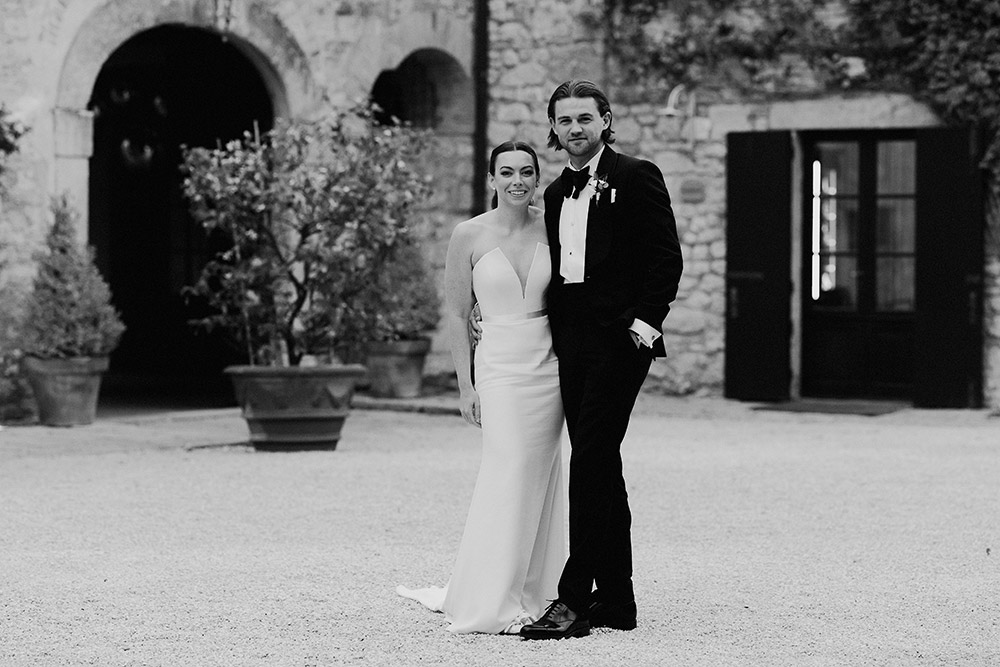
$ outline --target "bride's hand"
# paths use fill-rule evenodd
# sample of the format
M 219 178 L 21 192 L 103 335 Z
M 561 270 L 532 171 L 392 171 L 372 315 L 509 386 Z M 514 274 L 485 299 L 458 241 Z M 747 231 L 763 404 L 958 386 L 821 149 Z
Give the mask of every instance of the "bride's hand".
M 475 390 L 460 393 L 460 408 L 463 418 L 470 424 L 481 427 L 481 417 L 480 402 L 478 394 Z

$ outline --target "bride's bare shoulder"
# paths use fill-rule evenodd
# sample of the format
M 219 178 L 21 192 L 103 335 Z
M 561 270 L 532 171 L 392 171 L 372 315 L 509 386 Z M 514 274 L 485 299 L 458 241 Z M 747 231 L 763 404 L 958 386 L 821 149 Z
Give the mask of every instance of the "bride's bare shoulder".
M 452 233 L 452 237 L 453 241 L 470 242 L 492 231 L 491 220 L 493 215 L 488 211 L 472 218 L 461 222 L 457 224 Z
M 455 265 L 459 262 L 473 266 L 482 254 L 482 247 L 489 244 L 493 232 L 490 212 L 486 212 L 457 224 L 453 230 L 449 244 L 448 256 L 450 264 Z

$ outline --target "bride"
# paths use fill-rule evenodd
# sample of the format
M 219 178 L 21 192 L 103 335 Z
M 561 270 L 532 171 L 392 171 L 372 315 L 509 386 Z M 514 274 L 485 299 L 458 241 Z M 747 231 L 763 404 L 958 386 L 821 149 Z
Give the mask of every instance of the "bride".
M 558 597 L 557 584 L 567 556 L 566 490 L 561 449 L 564 417 L 558 382 L 558 363 L 552 349 L 544 296 L 551 277 L 550 255 L 541 211 L 530 204 L 539 182 L 539 165 L 536 153 L 528 143 L 510 141 L 497 146 L 490 156 L 489 183 L 496 192 L 493 209 L 456 226 L 450 241 L 445 268 L 447 323 L 460 390 L 460 411 L 467 422 L 481 427 L 483 448 L 481 464 L 463 536 L 448 585 L 413 590 L 400 586 L 397 592 L 445 615 L 451 632 L 516 634 L 521 626 L 540 617 L 549 602 Z M 482 334 L 475 353 L 475 381 L 470 368 L 472 354 L 467 324 L 473 305 L 479 302 Z

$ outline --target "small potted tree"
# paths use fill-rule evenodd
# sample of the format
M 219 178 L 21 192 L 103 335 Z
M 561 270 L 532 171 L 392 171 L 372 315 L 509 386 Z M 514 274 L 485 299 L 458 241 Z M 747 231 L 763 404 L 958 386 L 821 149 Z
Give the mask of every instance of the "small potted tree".
M 81 248 L 76 237 L 78 215 L 65 194 L 54 199 L 51 206 L 54 222 L 46 238 L 45 251 L 38 259 L 38 272 L 25 307 L 22 349 L 25 355 L 22 361 L 35 397 L 41 423 L 50 426 L 71 426 L 91 423 L 95 418 L 101 378 L 108 367 L 108 355 L 115 349 L 125 328 L 117 311 L 111 304 L 110 289 L 94 264 L 92 250 Z
M 372 337 L 367 346 L 367 358 L 369 391 L 374 397 L 411 398 L 421 395 L 424 364 L 431 342 L 428 334 L 439 324 L 441 303 L 438 290 L 426 260 L 419 247 L 412 243 L 398 247 L 366 296 L 367 313 L 372 320 Z
M 318 120 L 279 121 L 267 135 L 250 134 L 221 148 L 184 150 L 185 192 L 194 215 L 222 248 L 188 292 L 206 299 L 215 312 L 195 325 L 223 328 L 244 346 L 249 364 L 227 368 L 249 428 L 251 443 L 259 449 L 336 448 L 357 380 L 366 372 L 362 365 L 340 363 L 334 351 L 367 335 L 362 297 L 376 279 L 394 247 L 410 238 L 410 210 L 430 192 L 417 160 L 428 139 L 428 133 L 399 125 L 380 126 L 367 106 L 337 108 Z

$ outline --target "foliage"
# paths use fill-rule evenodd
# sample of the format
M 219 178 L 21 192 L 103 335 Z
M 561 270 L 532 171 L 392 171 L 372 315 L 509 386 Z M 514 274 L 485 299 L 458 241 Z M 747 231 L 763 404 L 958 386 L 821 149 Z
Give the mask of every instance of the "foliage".
M 380 341 L 405 340 L 419 339 L 435 328 L 439 322 L 441 302 L 433 275 L 420 248 L 413 244 L 401 244 L 395 248 L 384 269 L 363 296 L 365 329 L 373 332 L 370 339 Z
M 2 278 L 6 263 L 4 256 L 5 245 L 0 240 L 0 310 L 4 315 L 0 320 L 0 421 L 25 417 L 28 411 L 28 385 L 20 371 L 20 359 L 23 355 L 18 342 L 22 317 L 23 298 L 19 290 Z M 6 106 L 0 103 L 0 174 L 2 174 L 6 157 L 18 150 L 18 141 L 27 130 L 21 123 L 10 119 L 10 114 Z
M 19 139 L 29 130 L 18 121 L 10 119 L 10 112 L 4 104 L 0 103 L 0 176 L 5 172 L 5 164 L 8 157 L 19 150 Z M 3 192 L 4 184 L 0 179 L 0 192 Z
M 23 355 L 18 348 L 10 348 L 5 345 L 0 350 L 0 422 L 17 421 L 26 419 L 31 413 L 30 387 L 20 367 L 20 362 Z M 5 343 L 0 335 L 0 344 Z
M 991 209 L 994 225 L 1000 224 L 1000 4 L 994 0 L 843 0 L 839 3 L 826 0 L 604 0 L 609 51 L 618 59 L 627 79 L 646 89 L 656 85 L 723 83 L 750 97 L 790 91 L 796 59 L 812 68 L 818 90 L 856 88 L 905 91 L 927 102 L 948 124 L 979 126 L 985 133 L 986 147 L 983 165 L 990 173 Z M 834 21 L 830 8 L 838 6 L 842 11 Z
M 1000 109 L 1000 5 L 994 0 L 847 0 L 852 21 L 847 35 L 851 49 L 866 60 L 873 79 L 885 82 L 900 80 L 917 95 L 931 102 L 942 115 L 957 122 L 997 121 Z
M 4 104 L 0 103 L 0 173 L 2 173 L 4 158 L 18 150 L 18 141 L 28 130 L 19 122 L 10 118 L 10 113 Z
M 78 215 L 65 194 L 52 199 L 51 209 L 55 220 L 46 238 L 46 250 L 38 259 L 38 272 L 26 303 L 22 346 L 25 354 L 42 358 L 56 358 L 104 356 L 114 350 L 125 328 L 116 309 L 112 306 L 110 289 L 94 264 L 92 249 L 79 247 L 76 236 Z
M 900 82 L 917 97 L 926 101 L 950 124 L 979 126 L 985 133 L 987 143 L 983 165 L 990 172 L 991 213 L 997 225 L 1000 200 L 1000 4 L 993 0 L 849 0 L 849 8 L 853 19 L 851 39 L 854 50 L 864 56 L 874 81 Z M 1000 240 L 994 232 L 994 244 L 1000 249 Z
M 383 126 L 376 124 L 371 107 L 338 108 L 317 121 L 281 121 L 263 137 L 249 134 L 219 149 L 184 149 L 185 191 L 195 218 L 225 246 L 206 267 L 188 293 L 205 297 L 216 313 L 195 323 L 208 328 L 223 327 L 245 346 L 251 363 L 297 365 L 304 354 L 328 358 L 335 347 L 365 335 L 363 294 L 375 280 L 396 245 L 407 241 L 412 233 L 409 221 L 412 211 L 430 192 L 417 160 L 429 141 L 429 133 L 400 125 Z
M 16 420 L 25 417 L 30 411 L 28 398 L 30 390 L 27 382 L 20 369 L 20 361 L 23 356 L 20 346 L 20 329 L 23 318 L 23 294 L 11 284 L 1 279 L 7 264 L 0 253 L 0 312 L 4 313 L 0 321 L 0 421 Z M 0 252 L 5 247 L 0 242 Z
M 775 92 L 785 86 L 792 75 L 796 63 L 787 56 L 796 55 L 814 69 L 832 78 L 847 69 L 840 53 L 829 47 L 834 41 L 834 31 L 817 12 L 828 3 L 820 0 L 606 0 L 604 21 L 608 30 L 608 44 L 623 70 L 621 79 L 639 82 L 648 90 L 650 86 L 666 87 L 679 83 L 703 85 L 712 82 L 734 88 L 747 95 Z

